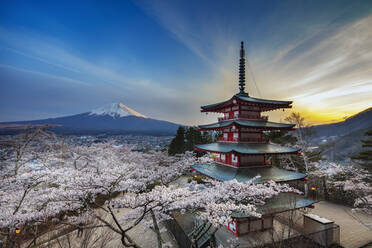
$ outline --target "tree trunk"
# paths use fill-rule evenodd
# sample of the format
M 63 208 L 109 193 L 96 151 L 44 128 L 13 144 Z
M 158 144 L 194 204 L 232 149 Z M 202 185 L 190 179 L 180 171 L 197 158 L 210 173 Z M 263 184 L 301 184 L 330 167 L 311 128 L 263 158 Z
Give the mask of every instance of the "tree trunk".
M 323 183 L 324 195 L 325 200 L 328 201 L 329 199 L 328 191 L 327 186 L 326 179 L 325 175 L 322 179 Z
M 306 174 L 308 174 L 308 159 L 306 155 L 305 156 L 305 152 L 302 152 L 303 159 L 304 159 Z M 308 184 L 309 183 L 305 182 L 304 189 L 305 193 L 304 191 L 304 196 L 307 197 L 308 195 Z
M 127 247 L 142 248 L 136 244 L 126 233 L 122 233 L 121 236 L 121 242 L 123 246 L 123 247 Z M 128 242 L 126 240 L 127 238 Z M 129 245 L 128 243 L 129 241 Z
M 154 213 L 152 209 L 150 211 L 153 222 L 154 228 L 154 230 L 157 236 L 158 246 L 158 248 L 162 248 L 162 239 L 159 227 Z

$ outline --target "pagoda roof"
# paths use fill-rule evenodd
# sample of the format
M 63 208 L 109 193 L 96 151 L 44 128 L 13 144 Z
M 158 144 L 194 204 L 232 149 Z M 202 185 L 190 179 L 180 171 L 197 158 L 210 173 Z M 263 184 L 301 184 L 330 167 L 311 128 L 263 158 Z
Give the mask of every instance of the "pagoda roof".
M 258 128 L 269 129 L 289 129 L 293 128 L 296 124 L 289 124 L 281 123 L 271 122 L 264 120 L 255 120 L 235 119 L 237 120 L 226 121 L 205 125 L 199 125 L 200 130 L 201 129 L 216 129 L 228 127 L 234 125 L 234 124 L 239 126 L 246 127 Z
M 300 152 L 300 148 L 296 148 L 288 147 L 267 143 L 209 143 L 211 144 L 194 145 L 197 149 L 206 151 L 224 153 L 229 153 L 234 152 L 242 154 L 285 154 Z
M 283 212 L 290 210 L 304 208 L 314 204 L 316 202 L 315 201 L 307 199 L 304 198 L 296 194 L 290 193 L 280 193 L 280 194 L 271 198 L 267 200 L 265 204 L 257 207 L 257 212 L 263 215 L 268 215 Z M 246 218 L 253 217 L 243 213 L 233 212 L 232 214 L 232 218 Z
M 191 167 L 199 173 L 219 181 L 227 181 L 235 179 L 239 182 L 244 183 L 251 180 L 257 176 L 261 176 L 255 179 L 254 183 L 262 183 L 267 181 L 284 182 L 299 180 L 304 178 L 308 175 L 305 174 L 286 170 L 271 166 L 253 167 L 244 167 L 236 168 L 222 165 L 215 163 L 209 164 L 195 164 Z
M 292 101 L 283 101 L 264 99 L 250 97 L 247 93 L 240 93 L 235 95 L 231 98 L 225 101 L 213 104 L 202 106 L 201 107 L 202 111 L 206 111 L 221 107 L 225 107 L 228 103 L 234 99 L 236 99 L 240 100 L 244 102 L 247 102 L 255 104 L 275 105 L 277 105 L 277 107 L 284 107 L 282 108 L 288 107 L 288 105 L 292 104 Z

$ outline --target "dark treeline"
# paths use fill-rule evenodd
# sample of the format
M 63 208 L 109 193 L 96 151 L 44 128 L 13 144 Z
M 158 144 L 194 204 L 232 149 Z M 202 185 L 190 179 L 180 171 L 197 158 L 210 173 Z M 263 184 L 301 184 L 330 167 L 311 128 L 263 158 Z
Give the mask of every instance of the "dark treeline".
M 177 131 L 177 133 L 175 137 L 171 142 L 169 146 L 168 153 L 170 155 L 180 154 L 185 152 L 186 151 L 193 151 L 196 144 L 204 144 L 213 142 L 212 137 L 209 133 L 205 132 L 201 133 L 198 129 L 197 127 L 189 127 L 187 128 L 180 126 Z

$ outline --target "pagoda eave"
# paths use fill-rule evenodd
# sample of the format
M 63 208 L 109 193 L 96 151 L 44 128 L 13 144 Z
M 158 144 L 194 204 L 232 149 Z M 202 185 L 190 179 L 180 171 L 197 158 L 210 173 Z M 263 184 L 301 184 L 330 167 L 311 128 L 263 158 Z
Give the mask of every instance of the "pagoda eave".
M 295 126 L 295 124 L 287 124 L 271 122 L 259 120 L 247 120 L 235 119 L 233 120 L 227 120 L 205 125 L 199 125 L 199 130 L 203 131 L 214 130 L 219 130 L 227 128 L 234 126 L 241 128 L 250 128 L 260 130 L 271 130 L 269 131 L 282 130 L 293 131 Z
M 295 131 L 295 129 L 293 128 L 278 128 L 262 127 L 252 127 L 252 130 L 259 131 Z M 220 131 L 227 127 L 215 127 L 217 128 L 199 128 L 199 131 Z M 226 126 L 228 127 L 232 127 L 230 126 Z
M 287 147 L 266 143 L 224 143 L 215 143 L 200 145 L 195 145 L 195 150 L 199 151 L 203 151 L 217 153 L 221 153 L 226 154 L 231 153 L 249 155 L 274 155 L 293 154 L 297 154 L 302 149 L 298 148 Z
M 295 194 L 289 193 L 280 193 L 280 194 L 270 199 L 263 205 L 258 207 L 257 212 L 265 216 L 272 215 L 284 212 L 291 210 L 311 207 L 316 202 L 312 200 L 307 199 Z M 231 217 L 234 219 L 255 219 L 257 218 L 241 213 L 234 212 Z
M 201 112 L 223 112 L 224 108 L 232 107 L 233 106 L 238 104 L 251 106 L 260 107 L 262 111 L 267 111 L 286 108 L 292 108 L 292 101 L 281 101 L 265 99 L 254 98 L 247 95 L 242 95 L 236 94 L 230 99 L 219 103 L 202 106 L 201 107 Z
M 307 177 L 307 174 L 289 171 L 272 166 L 248 167 L 243 167 L 239 168 L 221 165 L 217 163 L 212 163 L 210 164 L 194 164 L 192 167 L 196 172 L 213 179 L 220 181 L 229 181 L 234 179 L 242 183 L 246 183 L 252 180 L 256 184 L 263 183 L 269 181 L 273 181 L 279 183 L 289 182 L 294 181 L 301 180 Z

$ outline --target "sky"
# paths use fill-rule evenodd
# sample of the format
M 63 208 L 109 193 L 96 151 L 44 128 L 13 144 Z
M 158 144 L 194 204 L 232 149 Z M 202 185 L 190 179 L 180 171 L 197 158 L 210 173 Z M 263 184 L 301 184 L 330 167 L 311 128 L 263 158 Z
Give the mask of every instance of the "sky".
M 271 1 L 267 0 L 257 1 L 192 1 L 164 0 L 160 1 L 90 0 L 73 1 L 5 0 L 0 2 L 0 121 L 32 120 L 83 113 L 112 102 L 120 102 L 149 117 L 190 125 L 214 122 L 218 114 L 200 114 L 200 106 L 227 100 L 238 91 L 238 66 L 240 41 L 245 41 L 247 64 L 247 92 L 254 97 L 281 100 L 293 100 L 293 110 L 268 112 L 273 120 L 280 121 L 292 111 L 301 112 L 309 124 L 315 124 L 339 121 L 372 106 L 372 1 L 343 0 L 327 1 Z

